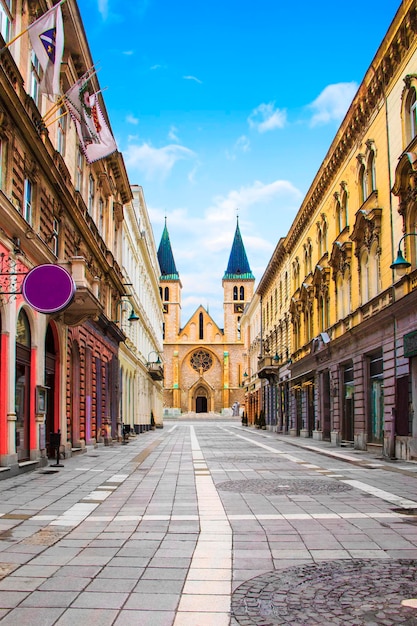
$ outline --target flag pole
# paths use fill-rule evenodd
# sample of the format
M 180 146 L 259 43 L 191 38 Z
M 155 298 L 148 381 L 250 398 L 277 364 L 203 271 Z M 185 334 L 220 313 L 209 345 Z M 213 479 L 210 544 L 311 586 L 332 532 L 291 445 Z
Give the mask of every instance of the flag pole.
M 61 96 L 53 105 L 42 118 L 43 123 L 44 122 L 49 119 L 52 115 L 56 113 L 57 110 L 61 107 L 64 102 L 64 96 Z
M 68 114 L 68 111 L 65 111 L 64 113 L 57 117 L 47 124 L 45 125 L 45 129 L 46 128 L 50 126 L 60 119 L 64 117 Z

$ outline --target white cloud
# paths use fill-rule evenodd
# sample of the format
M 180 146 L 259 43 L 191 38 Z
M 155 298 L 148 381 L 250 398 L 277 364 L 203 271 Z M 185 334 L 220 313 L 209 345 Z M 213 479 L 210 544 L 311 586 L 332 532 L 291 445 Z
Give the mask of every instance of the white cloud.
M 183 76 L 183 79 L 187 80 L 191 80 L 196 82 L 200 84 L 202 84 L 202 81 L 194 76 L 190 75 L 185 75 L 187 76 Z
M 358 88 L 357 82 L 351 82 L 349 83 L 340 83 L 328 85 L 308 107 L 314 111 L 311 121 L 311 126 L 325 124 L 335 120 L 340 122 L 346 113 Z
M 151 65 L 150 70 L 152 70 L 153 71 L 158 69 L 162 69 L 163 67 L 163 66 L 159 64 L 156 64 L 152 66 Z
M 282 128 L 286 125 L 287 119 L 287 114 L 285 109 L 274 108 L 274 103 L 262 103 L 252 111 L 248 118 L 249 127 L 256 129 L 260 133 L 264 133 L 278 128 Z
M 216 203 L 209 209 L 207 219 L 213 221 L 225 221 L 229 220 L 236 210 L 245 211 L 257 205 L 269 203 L 278 199 L 287 198 L 292 204 L 301 201 L 302 197 L 302 193 L 290 182 L 285 180 L 277 180 L 272 183 L 266 184 L 256 180 L 251 186 L 242 187 L 238 190 L 233 190 L 229 192 L 227 196 L 218 196 L 214 199 Z
M 103 20 L 106 20 L 108 16 L 109 10 L 108 4 L 108 0 L 98 0 L 98 8 L 99 12 L 102 17 Z
M 125 50 L 127 51 L 123 51 L 122 54 L 128 56 L 132 56 L 134 53 L 134 51 L 132 50 Z
M 183 146 L 175 144 L 171 144 L 161 148 L 155 148 L 147 143 L 140 145 L 129 145 L 124 154 L 127 167 L 139 171 L 144 174 L 147 179 L 158 179 L 165 178 L 169 174 L 176 163 L 181 160 L 193 158 L 195 154 L 193 151 Z
M 133 114 L 128 114 L 126 117 L 126 122 L 130 124 L 136 125 L 139 124 L 139 119 L 132 115 Z
M 169 131 L 168 134 L 168 138 L 172 141 L 179 142 L 178 136 L 177 133 L 178 129 L 174 126 L 171 126 Z
M 234 161 L 237 157 L 237 153 L 246 153 L 250 151 L 250 139 L 245 135 L 241 135 L 236 141 L 231 151 L 226 150 L 226 157 L 230 160 Z

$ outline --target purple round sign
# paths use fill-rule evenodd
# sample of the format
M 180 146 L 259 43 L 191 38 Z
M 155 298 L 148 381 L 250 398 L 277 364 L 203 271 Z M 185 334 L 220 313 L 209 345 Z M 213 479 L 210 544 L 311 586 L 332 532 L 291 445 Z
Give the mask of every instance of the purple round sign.
M 42 313 L 56 313 L 66 308 L 71 302 L 74 296 L 76 289 L 74 281 L 72 277 L 67 270 L 58 265 L 50 264 L 45 264 L 34 267 L 25 277 L 22 286 L 23 297 L 32 308 Z

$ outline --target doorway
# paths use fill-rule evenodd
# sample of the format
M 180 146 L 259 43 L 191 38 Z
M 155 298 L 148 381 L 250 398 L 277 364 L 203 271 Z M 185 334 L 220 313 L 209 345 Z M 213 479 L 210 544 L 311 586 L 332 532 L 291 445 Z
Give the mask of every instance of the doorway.
M 18 316 L 16 334 L 16 358 L 15 381 L 15 401 L 16 423 L 15 438 L 16 450 L 19 461 L 24 461 L 30 459 L 30 388 L 31 366 L 31 337 L 29 321 L 25 311 L 21 310 Z
M 196 399 L 196 413 L 207 413 L 207 397 L 203 396 L 197 396 Z

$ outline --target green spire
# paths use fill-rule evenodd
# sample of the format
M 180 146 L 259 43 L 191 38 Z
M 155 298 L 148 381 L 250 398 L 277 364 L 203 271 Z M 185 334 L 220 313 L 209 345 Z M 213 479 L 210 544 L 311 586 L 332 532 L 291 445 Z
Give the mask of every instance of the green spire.
M 235 280 L 250 279 L 255 280 L 249 265 L 239 227 L 238 217 L 237 220 L 237 224 L 233 243 L 227 268 L 222 280 L 229 279 Z
M 157 254 L 161 273 L 160 280 L 179 280 L 179 275 L 177 271 L 173 255 L 168 231 L 165 216 L 165 224 Z

